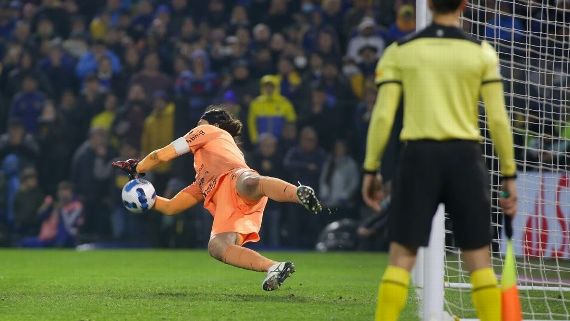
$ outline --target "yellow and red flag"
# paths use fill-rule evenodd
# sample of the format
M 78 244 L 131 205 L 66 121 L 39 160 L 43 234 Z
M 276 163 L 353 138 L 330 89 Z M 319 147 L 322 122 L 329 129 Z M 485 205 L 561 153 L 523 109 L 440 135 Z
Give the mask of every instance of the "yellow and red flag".
M 502 321 L 522 321 L 522 311 L 517 286 L 517 275 L 514 252 L 511 237 L 512 239 L 512 225 L 510 216 L 504 215 L 505 223 L 505 231 L 508 239 L 505 260 L 503 268 L 501 281 L 502 295 Z

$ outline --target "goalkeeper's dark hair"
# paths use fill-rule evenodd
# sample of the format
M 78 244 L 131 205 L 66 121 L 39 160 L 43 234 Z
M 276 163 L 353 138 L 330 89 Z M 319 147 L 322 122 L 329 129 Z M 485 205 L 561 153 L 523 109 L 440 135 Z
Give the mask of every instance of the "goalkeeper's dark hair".
M 443 14 L 450 13 L 458 9 L 463 2 L 463 0 L 432 0 L 433 6 L 433 11 L 436 13 Z
M 226 111 L 223 106 L 217 105 L 219 106 L 212 106 L 202 115 L 201 119 L 206 120 L 209 124 L 218 126 L 220 128 L 228 132 L 233 137 L 241 136 L 243 125 L 240 120 L 233 118 L 231 114 Z

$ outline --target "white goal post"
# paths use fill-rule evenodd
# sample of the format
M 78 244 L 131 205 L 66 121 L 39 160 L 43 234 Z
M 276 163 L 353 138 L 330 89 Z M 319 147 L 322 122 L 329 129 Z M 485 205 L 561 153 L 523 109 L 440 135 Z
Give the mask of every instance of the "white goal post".
M 489 41 L 500 54 L 501 73 L 504 79 L 506 102 L 515 138 L 515 147 L 518 170 L 519 212 L 513 222 L 514 232 L 513 242 L 517 259 L 518 285 L 524 319 L 536 321 L 570 320 L 570 176 L 568 170 L 570 163 L 570 0 L 469 0 L 467 11 L 462 18 L 462 28 L 475 38 Z M 453 246 L 443 207 L 440 206 L 434 218 L 429 247 L 420 249 L 413 275 L 414 284 L 419 302 L 419 316 L 423 321 L 442 320 L 477 320 L 471 301 L 469 275 L 462 267 L 460 251 Z M 500 278 L 505 247 L 498 204 L 498 161 L 484 126 L 484 153 L 492 178 L 492 209 L 491 218 L 493 230 L 492 263 L 496 274 Z M 423 29 L 431 20 L 426 0 L 416 0 L 416 29 Z M 486 124 L 483 111 L 480 116 L 481 124 Z

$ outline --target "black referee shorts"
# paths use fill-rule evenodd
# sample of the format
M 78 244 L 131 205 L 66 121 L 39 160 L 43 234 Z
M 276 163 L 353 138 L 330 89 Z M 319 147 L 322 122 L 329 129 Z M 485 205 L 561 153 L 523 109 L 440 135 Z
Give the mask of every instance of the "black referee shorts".
M 451 221 L 456 245 L 463 249 L 477 249 L 491 242 L 490 214 L 490 190 L 489 175 L 481 153 L 481 148 L 478 142 L 461 140 L 439 141 L 421 140 L 404 143 L 397 175 L 394 184 L 392 203 L 392 211 L 389 217 L 389 235 L 391 240 L 403 245 L 416 247 L 428 245 L 433 217 L 439 204 L 443 203 Z

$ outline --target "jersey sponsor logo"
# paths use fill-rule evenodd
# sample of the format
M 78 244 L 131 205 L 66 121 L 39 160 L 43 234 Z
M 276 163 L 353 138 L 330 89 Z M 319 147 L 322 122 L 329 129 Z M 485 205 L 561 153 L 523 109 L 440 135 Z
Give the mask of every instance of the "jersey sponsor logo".
M 209 194 L 214 188 L 215 187 L 217 182 L 217 178 L 214 178 L 209 182 L 207 188 L 206 186 L 205 192 L 204 190 L 205 195 Z
M 187 143 L 191 143 L 195 140 L 201 136 L 204 136 L 206 133 L 202 130 L 197 131 L 199 132 L 194 133 L 194 131 L 190 131 L 186 139 Z

